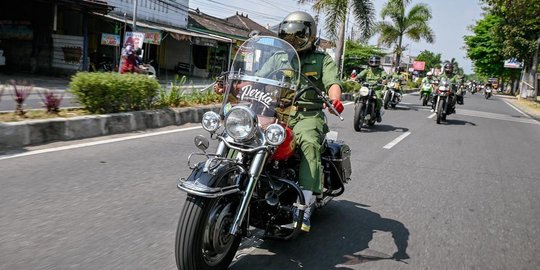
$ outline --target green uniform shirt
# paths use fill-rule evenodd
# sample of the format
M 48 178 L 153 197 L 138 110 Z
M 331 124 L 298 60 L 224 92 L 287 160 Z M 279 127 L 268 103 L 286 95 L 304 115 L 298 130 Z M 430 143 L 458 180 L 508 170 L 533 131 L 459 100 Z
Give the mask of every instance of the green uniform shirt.
M 383 68 L 379 67 L 375 68 L 371 67 L 369 67 L 365 69 L 359 74 L 359 78 L 364 79 L 366 82 L 371 83 L 375 83 L 379 81 L 380 80 L 385 79 L 389 76 L 388 75 L 384 70 Z

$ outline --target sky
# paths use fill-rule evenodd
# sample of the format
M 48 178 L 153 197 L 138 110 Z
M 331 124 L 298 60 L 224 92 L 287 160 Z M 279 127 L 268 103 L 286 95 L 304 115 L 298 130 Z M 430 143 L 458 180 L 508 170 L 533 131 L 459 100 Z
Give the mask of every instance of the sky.
M 442 53 L 442 61 L 455 58 L 466 73 L 472 73 L 472 63 L 466 56 L 463 39 L 463 35 L 471 35 L 468 26 L 472 25 L 483 16 L 479 0 L 412 0 L 409 7 L 417 3 L 427 3 L 431 8 L 433 17 L 429 23 L 435 34 L 435 41 L 432 45 L 422 41 L 417 43 L 405 40 L 404 45 L 410 44 L 404 54 L 413 56 L 417 55 L 423 50 L 429 50 L 436 53 Z M 316 15 L 309 4 L 298 4 L 296 0 L 229 0 L 225 1 L 219 0 L 189 0 L 189 7 L 193 9 L 198 8 L 204 13 L 221 18 L 232 16 L 238 11 L 239 13 L 248 14 L 251 19 L 264 26 L 278 24 L 288 13 L 298 10 L 305 11 L 311 14 Z M 375 7 L 377 21 L 381 20 L 380 11 L 386 0 L 372 0 Z M 369 40 L 369 44 L 376 45 L 377 41 L 377 35 Z M 321 23 L 325 16 L 321 15 Z

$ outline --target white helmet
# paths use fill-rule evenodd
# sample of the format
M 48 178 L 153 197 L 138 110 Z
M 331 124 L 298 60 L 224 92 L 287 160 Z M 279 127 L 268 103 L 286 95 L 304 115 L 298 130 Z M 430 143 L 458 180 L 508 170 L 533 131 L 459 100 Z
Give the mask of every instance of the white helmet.
M 296 11 L 291 13 L 285 17 L 285 19 L 280 23 L 278 31 L 278 36 L 288 42 L 298 51 L 303 51 L 312 48 L 316 38 L 317 30 L 316 24 L 312 16 L 305 12 L 300 11 Z
M 433 74 L 431 71 L 427 73 L 427 76 L 432 76 Z

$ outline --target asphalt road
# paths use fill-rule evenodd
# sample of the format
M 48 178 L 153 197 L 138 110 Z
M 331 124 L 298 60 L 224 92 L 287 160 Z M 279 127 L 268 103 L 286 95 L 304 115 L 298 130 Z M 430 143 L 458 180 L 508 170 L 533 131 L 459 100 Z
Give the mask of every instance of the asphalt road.
M 381 123 L 371 130 L 359 133 L 352 131 L 352 105 L 346 106 L 345 121 L 341 122 L 332 116 L 329 124 L 352 148 L 353 177 L 344 194 L 316 213 L 312 220 L 312 231 L 291 242 L 262 241 L 241 251 L 231 269 L 519 269 L 538 269 L 540 261 L 540 176 L 537 169 L 540 156 L 540 125 L 512 108 L 497 96 L 487 101 L 481 95 L 467 96 L 457 115 L 449 115 L 448 122 L 437 126 L 428 109 L 420 107 L 417 94 L 405 96 L 404 103 L 395 110 L 387 111 Z M 206 132 L 196 129 L 166 129 L 159 133 L 143 133 L 88 140 L 28 148 L 18 153 L 5 153 L 0 158 L 0 269 L 175 269 L 174 242 L 176 226 L 185 195 L 176 189 L 176 178 L 190 174 L 185 161 L 193 150 L 192 137 Z M 391 258 L 398 248 L 402 251 L 399 261 Z

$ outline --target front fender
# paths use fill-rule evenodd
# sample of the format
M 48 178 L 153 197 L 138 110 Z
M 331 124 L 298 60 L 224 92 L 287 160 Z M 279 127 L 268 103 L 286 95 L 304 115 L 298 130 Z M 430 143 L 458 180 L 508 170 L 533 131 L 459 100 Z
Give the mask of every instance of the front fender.
M 244 169 L 238 165 L 226 160 L 220 160 L 218 165 L 210 169 L 207 168 L 207 162 L 201 162 L 195 167 L 190 175 L 187 179 L 180 179 L 177 185 L 179 189 L 193 195 L 210 198 L 215 198 L 241 192 L 240 187 L 236 184 L 221 186 L 220 181 L 222 178 L 236 171 L 244 172 Z

